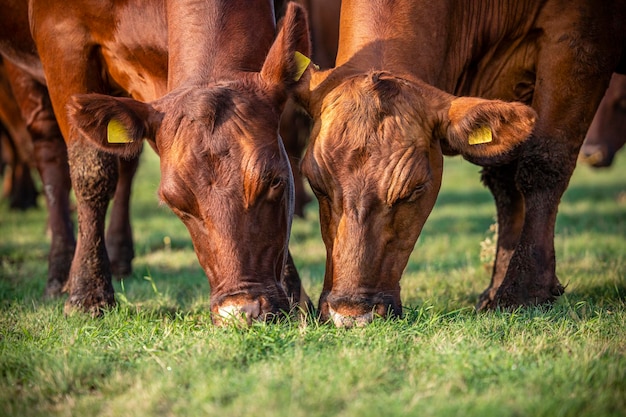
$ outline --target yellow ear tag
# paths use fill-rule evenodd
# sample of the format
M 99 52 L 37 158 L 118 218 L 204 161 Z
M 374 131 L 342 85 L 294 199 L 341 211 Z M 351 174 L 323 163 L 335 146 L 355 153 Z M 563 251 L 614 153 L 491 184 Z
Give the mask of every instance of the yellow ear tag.
M 312 60 L 301 53 L 297 51 L 294 54 L 295 62 L 296 60 L 297 71 L 294 77 L 294 81 L 299 81 L 311 61 Z
M 483 126 L 470 133 L 468 140 L 469 145 L 473 145 L 482 144 L 491 142 L 493 139 L 491 130 L 489 126 Z
M 127 130 L 123 124 L 117 120 L 111 119 L 108 124 L 107 129 L 107 141 L 110 143 L 115 143 L 119 144 L 126 143 L 130 143 L 134 141 L 129 137 Z

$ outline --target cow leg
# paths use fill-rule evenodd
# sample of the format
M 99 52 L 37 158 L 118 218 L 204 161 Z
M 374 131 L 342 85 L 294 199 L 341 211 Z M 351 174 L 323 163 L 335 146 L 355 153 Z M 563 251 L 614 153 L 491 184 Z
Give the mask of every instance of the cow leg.
M 70 215 L 70 206 L 69 197 L 71 185 L 68 163 L 67 150 L 59 129 L 49 98 L 47 88 L 22 71 L 8 62 L 4 62 L 10 79 L 15 97 L 19 105 L 29 133 L 33 141 L 33 150 L 36 165 L 42 180 L 48 211 L 48 221 L 51 234 L 47 283 L 45 291 L 45 297 L 55 297 L 60 295 L 67 280 L 75 248 L 75 242 L 73 225 Z
M 584 43 L 585 35 L 578 37 L 574 34 L 570 45 L 566 49 L 561 41 L 541 45 L 537 71 L 537 80 L 532 106 L 537 110 L 538 120 L 532 135 L 523 146 L 514 180 L 523 197 L 525 214 L 521 234 L 503 280 L 493 295 L 484 296 L 479 307 L 484 308 L 514 308 L 520 306 L 541 304 L 553 301 L 565 291 L 556 275 L 554 236 L 558 205 L 567 187 L 576 164 L 577 156 L 588 126 L 608 84 L 611 72 L 588 63 L 603 62 L 605 56 L 620 56 L 613 51 L 604 50 Z M 568 88 L 572 85 L 585 86 L 584 88 Z
M 76 252 L 65 291 L 70 294 L 65 306 L 66 315 L 76 309 L 96 315 L 101 314 L 102 309 L 115 304 L 114 291 L 111 280 L 111 269 L 103 237 L 106 211 L 110 200 L 114 194 L 118 176 L 118 162 L 115 156 L 97 150 L 76 140 L 69 147 L 70 172 L 75 191 L 78 215 L 78 235 Z
M 29 164 L 25 162 L 19 162 L 13 166 L 11 177 L 11 183 L 12 183 L 9 196 L 10 202 L 10 208 L 21 210 L 37 207 L 37 190 L 31 174 L 31 169 Z
M 2 166 L 0 166 L 0 174 L 1 176 L 5 166 L 9 166 L 9 171 L 3 182 L 3 196 L 9 198 L 9 207 L 12 209 L 25 210 L 31 208 L 37 207 L 37 199 L 38 193 L 34 181 L 32 177 L 30 164 L 21 156 L 9 132 L 4 130 L 4 128 L 0 123 L 0 148 L 4 148 L 0 156 L 2 158 Z
M 477 306 L 478 310 L 485 308 L 494 298 L 505 277 L 509 264 L 520 238 L 524 219 L 524 205 L 523 198 L 514 181 L 514 176 L 516 169 L 516 164 L 500 167 L 485 167 L 482 172 L 482 181 L 490 190 L 494 196 L 497 212 L 497 221 L 498 229 L 496 255 L 493 267 L 491 282 L 488 288 L 481 294 Z
M 132 267 L 131 263 L 134 256 L 134 249 L 131 225 L 130 222 L 130 199 L 132 182 L 139 163 L 139 156 L 129 159 L 119 158 L 119 175 L 114 197 L 109 218 L 109 223 L 106 236 L 106 247 L 110 262 L 113 275 L 120 277 L 129 276 L 132 272 Z
M 575 166 L 576 152 L 568 151 L 566 147 L 549 144 L 549 139 L 534 136 L 529 142 L 520 163 L 516 177 L 517 183 L 524 195 L 525 217 L 519 241 L 512 256 L 506 273 L 498 288 L 481 298 L 480 308 L 494 308 L 498 307 L 513 308 L 520 306 L 541 304 L 553 301 L 565 291 L 556 275 L 556 265 L 554 245 L 554 232 L 558 205 Z
M 73 95 L 90 92 L 106 93 L 102 78 L 103 70 L 100 59 L 89 59 L 99 55 L 90 42 L 83 43 L 89 36 L 81 24 L 70 20 L 64 23 L 64 33 L 71 33 L 75 42 L 68 42 L 64 36 L 47 36 L 50 32 L 48 25 L 53 24 L 47 17 L 46 2 L 33 4 L 30 12 L 31 26 L 38 28 L 31 33 L 36 43 L 47 46 L 38 52 L 46 76 L 49 94 L 61 132 L 67 144 L 70 177 L 75 196 L 78 221 L 76 248 L 69 272 L 69 277 L 63 289 L 69 295 L 65 304 L 66 315 L 76 310 L 96 315 L 102 314 L 102 310 L 115 304 L 114 291 L 111 280 L 111 269 L 105 245 L 105 217 L 108 205 L 115 192 L 118 175 L 117 157 L 98 150 L 88 144 L 79 131 L 70 125 L 67 112 L 67 106 Z M 71 68 L 71 77 L 57 68 Z

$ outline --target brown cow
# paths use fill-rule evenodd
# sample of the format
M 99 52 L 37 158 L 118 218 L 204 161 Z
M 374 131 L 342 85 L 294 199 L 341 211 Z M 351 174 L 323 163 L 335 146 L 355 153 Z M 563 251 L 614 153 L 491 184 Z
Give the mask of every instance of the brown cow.
M 327 250 L 326 274 L 320 301 L 320 317 L 341 326 L 367 323 L 374 315 L 401 314 L 400 278 L 423 225 L 434 204 L 440 186 L 443 154 L 459 154 L 484 167 L 482 178 L 495 197 L 498 214 L 499 240 L 491 284 L 480 298 L 478 309 L 538 304 L 551 301 L 564 291 L 555 274 L 554 227 L 559 200 L 568 184 L 584 134 L 617 62 L 624 43 L 624 7 L 607 1 L 600 7 L 590 1 L 533 0 L 499 3 L 488 1 L 342 0 L 339 47 L 335 69 L 311 74 L 311 92 L 302 98 L 314 117 L 312 140 L 301 166 L 319 200 L 322 234 Z
M 280 113 L 291 88 L 298 84 L 299 72 L 295 51 L 310 52 L 305 12 L 299 6 L 288 6 L 282 29 L 276 38 L 273 5 L 271 0 L 241 1 L 155 1 L 107 2 L 86 8 L 82 0 L 55 2 L 41 0 L 30 2 L 30 24 L 61 131 L 67 142 L 72 182 L 76 194 L 79 226 L 76 252 L 65 288 L 70 294 L 65 306 L 68 311 L 76 308 L 98 314 L 102 308 L 115 304 L 110 269 L 102 237 L 105 209 L 115 189 L 115 156 L 137 156 L 145 137 L 161 158 L 160 198 L 180 217 L 189 230 L 199 260 L 211 283 L 211 306 L 214 321 L 221 322 L 223 316 L 245 314 L 247 319 L 263 318 L 290 309 L 290 302 L 308 301 L 294 268 L 285 266 L 293 200 L 293 184 L 287 158 L 277 134 Z M 36 58 L 29 54 L 32 42 L 16 35 L 5 54 L 36 75 L 43 75 Z M 13 21 L 24 22 L 25 10 L 9 10 Z M 28 26 L 17 26 L 12 33 L 23 34 Z
M 600 104 L 588 131 L 580 152 L 582 161 L 596 168 L 608 167 L 612 164 L 615 154 L 623 147 L 626 142 L 626 75 L 614 73 L 612 77 L 608 88 Z

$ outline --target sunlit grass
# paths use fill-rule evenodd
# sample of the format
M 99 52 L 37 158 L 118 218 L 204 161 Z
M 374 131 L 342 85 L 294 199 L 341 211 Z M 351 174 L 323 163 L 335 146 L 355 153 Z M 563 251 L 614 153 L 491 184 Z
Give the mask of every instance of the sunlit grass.
M 568 289 L 554 306 L 478 314 L 472 309 L 480 293 L 489 283 L 489 267 L 480 259 L 482 241 L 493 236 L 494 209 L 491 197 L 480 183 L 478 168 L 458 159 L 448 159 L 441 196 L 411 256 L 402 281 L 404 317 L 396 320 L 377 319 L 369 326 L 348 331 L 321 324 L 313 318 L 222 329 L 212 326 L 209 311 L 210 289 L 183 224 L 157 201 L 158 167 L 156 156 L 147 149 L 133 192 L 133 222 L 136 250 L 133 275 L 115 284 L 118 305 L 98 320 L 79 315 L 63 316 L 63 300 L 43 301 L 48 245 L 45 210 L 11 213 L 3 200 L 0 205 L 0 415 L 13 416 L 213 416 L 408 416 L 622 416 L 626 411 L 626 203 L 626 153 L 619 156 L 614 167 L 602 172 L 579 166 L 561 205 L 555 238 L 558 276 Z M 323 282 L 325 250 L 320 238 L 317 208 L 312 203 L 305 219 L 295 220 L 290 247 L 309 295 L 316 301 Z

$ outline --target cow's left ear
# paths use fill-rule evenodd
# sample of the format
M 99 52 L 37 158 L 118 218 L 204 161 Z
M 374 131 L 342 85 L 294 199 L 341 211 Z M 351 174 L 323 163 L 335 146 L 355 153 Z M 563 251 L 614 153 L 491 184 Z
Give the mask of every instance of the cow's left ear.
M 442 147 L 461 154 L 467 159 L 482 165 L 506 162 L 507 156 L 517 145 L 525 141 L 532 132 L 537 116 L 534 110 L 530 107 L 518 102 L 507 102 L 470 97 L 460 97 L 451 99 L 447 114 L 447 122 L 443 123 L 444 130 L 443 134 L 445 142 Z
M 280 24 L 279 32 L 267 56 L 261 71 L 261 78 L 271 86 L 276 88 L 286 99 L 287 93 L 291 92 L 299 85 L 308 85 L 308 73 L 307 69 L 310 63 L 311 46 L 307 16 L 305 9 L 294 2 L 290 2 L 284 17 Z
M 67 108 L 69 118 L 73 125 L 88 141 L 106 152 L 127 158 L 137 156 L 142 151 L 143 139 L 147 139 L 156 151 L 155 135 L 162 119 L 162 114 L 155 110 L 149 103 L 145 103 L 129 98 L 123 98 L 97 94 L 82 94 L 73 96 Z

